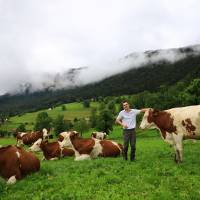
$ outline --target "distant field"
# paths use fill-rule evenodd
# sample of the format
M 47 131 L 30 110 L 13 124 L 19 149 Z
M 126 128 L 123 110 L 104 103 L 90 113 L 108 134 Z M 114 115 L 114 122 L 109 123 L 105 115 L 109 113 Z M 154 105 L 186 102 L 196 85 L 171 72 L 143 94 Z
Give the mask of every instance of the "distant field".
M 143 132 L 138 131 L 137 144 L 137 158 L 136 162 L 123 161 L 121 157 L 115 158 L 100 158 L 93 160 L 76 162 L 71 158 L 66 158 L 55 161 L 41 161 L 41 169 L 39 173 L 33 174 L 11 186 L 7 186 L 4 180 L 0 179 L 0 199 L 3 200 L 33 200 L 49 199 L 56 200 L 130 200 L 162 200 L 188 200 L 192 199 L 196 200 L 200 199 L 200 172 L 199 168 L 200 164 L 200 142 L 194 144 L 190 141 L 185 142 L 184 149 L 184 162 L 178 165 L 174 163 L 173 159 L 174 155 L 174 151 L 168 145 L 163 142 L 155 131 L 151 130 Z M 109 137 L 117 141 L 121 142 L 121 128 L 115 127 L 114 131 Z M 15 140 L 10 138 L 0 139 L 0 144 L 8 144 L 15 143 Z M 36 154 L 40 159 L 42 154 Z M 88 137 L 90 132 L 83 136 Z
M 77 118 L 89 117 L 91 113 L 91 108 L 96 107 L 98 107 L 98 103 L 94 102 L 91 102 L 90 108 L 84 108 L 82 103 L 76 103 L 62 104 L 65 105 L 66 109 L 65 111 L 62 110 L 62 106 L 60 106 L 56 107 L 51 110 L 47 109 L 38 111 L 38 112 L 27 113 L 23 115 L 12 117 L 9 120 L 6 124 L 1 126 L 0 129 L 5 130 L 11 130 L 17 127 L 22 123 L 27 123 L 26 128 L 31 130 L 32 129 L 35 122 L 36 116 L 37 118 L 38 113 L 43 112 L 47 112 L 49 116 L 53 118 L 54 119 L 59 115 L 64 115 L 64 118 L 67 120 L 72 120 L 76 117 Z

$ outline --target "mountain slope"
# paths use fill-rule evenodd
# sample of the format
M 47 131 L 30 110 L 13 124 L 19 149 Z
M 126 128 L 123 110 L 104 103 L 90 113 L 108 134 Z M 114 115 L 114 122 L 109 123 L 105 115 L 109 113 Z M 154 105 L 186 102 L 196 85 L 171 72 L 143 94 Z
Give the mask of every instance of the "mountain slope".
M 137 68 L 132 68 L 127 71 L 110 77 L 98 82 L 90 84 L 80 87 L 76 87 L 72 89 L 64 89 L 53 91 L 46 89 L 47 90 L 31 93 L 27 93 L 15 95 L 11 95 L 7 94 L 0 97 L 0 113 L 4 115 L 6 114 L 13 115 L 24 112 L 38 110 L 36 109 L 46 108 L 66 102 L 71 102 L 82 99 L 95 98 L 99 96 L 109 96 L 116 95 L 132 94 L 144 91 L 144 90 L 155 91 L 162 85 L 172 85 L 179 81 L 189 81 L 195 78 L 200 77 L 200 55 L 194 54 L 190 48 L 184 48 L 178 50 L 188 54 L 174 63 L 161 59 L 154 62 L 149 62 L 141 67 Z M 158 53 L 155 51 L 149 51 L 144 53 L 149 57 Z M 126 58 L 130 59 L 135 58 L 134 55 L 130 55 Z

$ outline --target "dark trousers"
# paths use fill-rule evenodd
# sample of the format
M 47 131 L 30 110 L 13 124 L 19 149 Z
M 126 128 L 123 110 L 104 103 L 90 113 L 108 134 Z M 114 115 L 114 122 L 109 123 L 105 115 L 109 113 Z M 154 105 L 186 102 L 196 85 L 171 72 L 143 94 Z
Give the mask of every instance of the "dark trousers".
M 123 132 L 124 148 L 123 153 L 123 157 L 126 161 L 128 157 L 127 158 L 129 144 L 130 142 L 131 150 L 130 160 L 134 160 L 135 159 L 136 143 L 136 134 L 135 129 L 124 129 Z

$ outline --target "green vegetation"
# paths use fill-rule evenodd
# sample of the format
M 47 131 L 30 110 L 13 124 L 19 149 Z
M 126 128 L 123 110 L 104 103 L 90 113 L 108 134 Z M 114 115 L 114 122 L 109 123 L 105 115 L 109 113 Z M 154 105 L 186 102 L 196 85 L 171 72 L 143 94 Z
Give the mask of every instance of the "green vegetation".
M 174 155 L 174 150 L 164 143 L 157 132 L 153 130 L 144 131 L 137 129 L 137 145 L 136 162 L 123 161 L 122 157 L 114 158 L 99 158 L 89 161 L 76 162 L 73 158 L 65 158 L 55 161 L 41 161 L 41 170 L 37 173 L 28 176 L 14 185 L 8 186 L 4 180 L 0 178 L 0 200 L 22 200 L 31 199 L 36 200 L 45 199 L 60 200 L 58 199 L 68 200 L 107 200 L 105 199 L 126 200 L 132 199 L 143 200 L 141 199 L 149 200 L 164 199 L 169 200 L 180 200 L 199 199 L 200 189 L 200 184 L 199 179 L 200 175 L 199 166 L 200 165 L 199 154 L 200 143 L 193 144 L 191 141 L 184 141 L 184 162 L 178 165 L 173 161 Z M 1 129 L 10 131 L 15 128 L 19 127 L 24 128 L 21 124 L 25 124 L 26 128 L 33 130 L 38 114 L 45 112 L 53 119 L 53 126 L 59 130 L 69 120 L 75 123 L 75 128 L 84 128 L 80 123 L 80 120 L 94 118 L 92 129 L 85 127 L 83 137 L 90 137 L 93 130 L 96 130 L 102 111 L 107 110 L 118 112 L 120 108 L 120 102 L 125 98 L 130 100 L 132 105 L 136 105 L 141 107 L 148 104 L 152 98 L 145 93 L 140 94 L 118 97 L 108 97 L 101 99 L 101 103 L 97 102 L 90 102 L 90 107 L 84 107 L 82 103 L 76 103 L 64 104 L 49 110 L 42 110 L 35 112 L 9 118 L 1 127 Z M 120 126 L 113 126 L 109 135 L 109 139 L 122 143 L 122 131 Z M 16 144 L 16 140 L 12 137 L 0 138 L 0 145 Z M 162 87 L 160 93 L 153 94 L 158 98 L 162 98 L 161 92 L 163 95 L 168 92 Z M 42 153 L 35 153 L 40 159 L 42 158 Z M 142 116 L 138 115 L 138 124 Z M 111 112 L 110 115 L 117 115 Z M 62 109 L 64 105 L 67 109 Z
M 171 200 L 178 200 L 199 199 L 200 187 L 199 177 L 200 175 L 199 167 L 200 163 L 199 154 L 200 143 L 193 144 L 189 141 L 185 142 L 184 151 L 184 162 L 178 165 L 174 163 L 173 158 L 174 151 L 166 144 L 161 140 L 156 131 L 151 130 L 144 132 L 138 130 L 137 145 L 137 158 L 136 162 L 123 161 L 121 157 L 115 158 L 98 158 L 94 160 L 77 162 L 70 158 L 65 158 L 55 161 L 41 161 L 41 168 L 40 172 L 31 175 L 11 186 L 6 185 L 4 180 L 0 178 L 0 200 L 24 200 L 29 199 L 38 200 L 42 199 L 63 200 L 69 199 L 72 200 L 108 200 L 112 199 L 119 200 L 158 200 L 162 199 Z M 121 142 L 121 128 L 115 127 L 113 131 L 109 136 L 113 140 Z M 0 139 L 0 143 L 6 144 L 15 143 L 14 139 L 5 139 Z M 89 132 L 84 136 L 89 137 Z M 41 152 L 37 156 L 41 157 Z
M 38 114 L 43 112 L 47 113 L 50 118 L 55 119 L 59 116 L 57 115 L 63 115 L 65 121 L 73 121 L 75 117 L 82 118 L 89 118 L 92 109 L 98 107 L 98 103 L 96 102 L 92 102 L 90 106 L 90 108 L 85 108 L 82 103 L 74 103 L 64 104 L 60 106 L 54 108 L 50 110 L 49 109 L 41 110 L 36 112 L 26 113 L 25 114 L 12 117 L 6 122 L 3 123 L 5 124 L 0 125 L 0 130 L 4 130 L 11 131 L 14 129 L 15 129 L 22 124 L 25 124 L 26 128 L 26 130 L 33 130 Z M 63 105 L 66 106 L 67 109 L 66 110 L 62 110 Z

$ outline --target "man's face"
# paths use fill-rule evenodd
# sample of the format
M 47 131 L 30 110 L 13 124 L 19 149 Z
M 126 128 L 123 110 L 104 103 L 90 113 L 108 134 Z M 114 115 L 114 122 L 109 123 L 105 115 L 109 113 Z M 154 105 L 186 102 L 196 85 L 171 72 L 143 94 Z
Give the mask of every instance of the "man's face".
M 130 109 L 129 108 L 129 106 L 128 102 L 124 102 L 123 104 L 123 108 L 126 110 Z

